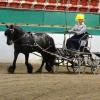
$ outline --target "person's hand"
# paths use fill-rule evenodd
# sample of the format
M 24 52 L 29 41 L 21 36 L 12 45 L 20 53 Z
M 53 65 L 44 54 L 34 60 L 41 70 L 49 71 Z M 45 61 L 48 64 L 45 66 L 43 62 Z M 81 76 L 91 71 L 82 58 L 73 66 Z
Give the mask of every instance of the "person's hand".
M 70 33 L 73 31 L 71 30 L 66 31 Z
M 64 35 L 65 35 L 69 32 L 67 31 L 68 30 L 64 31 Z
M 66 33 L 68 33 L 68 30 L 65 30 L 67 31 L 63 31 Z
M 70 33 L 78 34 L 76 33 L 78 32 L 70 30 Z
M 76 32 L 75 31 L 69 30 L 66 32 L 71 34 Z
M 74 33 L 76 32 L 72 30 L 68 30 L 69 33 Z

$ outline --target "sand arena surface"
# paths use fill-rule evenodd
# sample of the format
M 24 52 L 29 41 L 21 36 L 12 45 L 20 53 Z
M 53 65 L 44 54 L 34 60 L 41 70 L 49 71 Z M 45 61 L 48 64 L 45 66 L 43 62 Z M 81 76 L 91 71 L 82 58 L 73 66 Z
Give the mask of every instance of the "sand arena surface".
M 64 67 L 60 67 L 59 72 L 54 74 L 48 73 L 43 69 L 43 73 L 41 74 L 35 74 L 34 72 L 31 74 L 27 74 L 27 70 L 24 64 L 17 64 L 17 68 L 16 69 L 15 74 L 8 74 L 7 71 L 7 66 L 8 68 L 9 64 L 2 64 L 1 62 L 0 67 L 0 100 L 100 100 L 100 70 L 97 75 L 90 74 L 88 69 L 87 71 L 88 73 L 84 74 L 70 74 L 66 72 L 66 68 Z M 40 63 L 36 63 L 34 64 L 33 65 L 34 71 L 39 67 Z

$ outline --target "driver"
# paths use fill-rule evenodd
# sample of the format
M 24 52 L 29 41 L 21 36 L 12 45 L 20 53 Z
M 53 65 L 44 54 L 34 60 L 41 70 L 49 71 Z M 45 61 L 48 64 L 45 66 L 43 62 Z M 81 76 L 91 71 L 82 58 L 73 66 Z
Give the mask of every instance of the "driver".
M 71 38 L 68 39 L 66 43 L 67 49 L 78 50 L 79 48 L 79 40 L 83 37 L 86 32 L 87 34 L 86 30 L 87 32 L 87 28 L 85 24 L 84 25 L 84 21 L 85 19 L 84 14 L 79 13 L 78 15 L 77 13 L 75 20 L 76 18 L 77 23 L 75 25 L 72 29 L 67 32 L 71 33 L 75 33 L 74 34 Z

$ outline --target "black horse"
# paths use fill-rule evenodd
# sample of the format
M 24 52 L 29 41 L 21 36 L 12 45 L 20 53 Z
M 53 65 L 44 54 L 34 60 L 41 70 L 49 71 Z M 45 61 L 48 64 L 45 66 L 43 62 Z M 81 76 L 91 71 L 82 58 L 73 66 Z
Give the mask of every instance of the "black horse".
M 42 72 L 42 68 L 44 64 L 45 63 L 46 63 L 45 68 L 46 68 L 48 72 L 52 72 L 53 70 L 53 68 L 52 68 L 54 64 L 55 58 L 55 56 L 53 55 L 48 54 L 50 53 L 44 52 L 45 50 L 49 52 L 55 53 L 56 51 L 55 44 L 53 38 L 48 35 L 45 33 L 37 33 L 33 34 L 29 32 L 26 32 L 21 28 L 17 26 L 13 25 L 6 25 L 7 28 L 5 32 L 5 36 L 7 37 L 7 44 L 10 45 L 13 43 L 14 43 L 14 57 L 13 64 L 8 68 L 8 72 L 10 73 L 14 73 L 16 66 L 16 61 L 19 54 L 19 53 L 23 53 L 25 56 L 25 65 L 26 63 L 28 73 L 32 73 L 33 69 L 32 65 L 28 62 L 29 54 L 30 53 L 34 52 L 34 51 L 38 52 L 42 55 L 43 61 L 42 59 L 42 63 L 40 67 L 37 72 Z

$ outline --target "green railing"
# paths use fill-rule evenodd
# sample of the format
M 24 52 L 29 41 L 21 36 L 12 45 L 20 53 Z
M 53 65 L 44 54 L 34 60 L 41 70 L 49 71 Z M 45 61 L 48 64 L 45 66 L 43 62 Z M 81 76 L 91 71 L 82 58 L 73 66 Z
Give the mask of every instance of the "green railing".
M 0 31 L 4 31 L 6 28 L 5 29 L 5 24 L 16 24 L 20 26 L 26 30 L 26 31 L 39 32 L 61 32 L 66 30 L 70 28 L 76 23 L 75 20 L 76 13 L 74 12 L 57 12 L 43 11 L 27 10 L 8 9 L 0 9 Z M 88 28 L 88 31 L 92 34 L 96 35 L 100 35 L 100 15 L 98 14 L 92 14 L 86 13 L 85 16 L 86 17 L 85 22 Z

